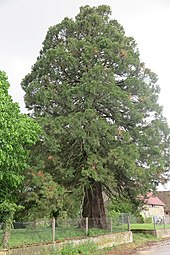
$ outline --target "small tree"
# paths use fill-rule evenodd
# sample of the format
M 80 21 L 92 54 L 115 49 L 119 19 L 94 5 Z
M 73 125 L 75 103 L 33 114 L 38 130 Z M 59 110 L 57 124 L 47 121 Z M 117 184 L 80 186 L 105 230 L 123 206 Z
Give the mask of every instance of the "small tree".
M 28 146 L 35 144 L 38 137 L 40 130 L 39 126 L 30 118 L 25 115 L 20 113 L 18 104 L 13 102 L 11 98 L 8 94 L 9 83 L 8 83 L 6 74 L 0 70 L 0 217 L 3 222 L 3 228 L 4 232 L 3 239 L 3 244 L 4 248 L 7 248 L 9 237 L 10 230 L 13 219 L 14 214 L 18 207 L 17 202 L 18 204 L 16 193 L 21 184 L 23 180 L 23 171 L 28 167 L 27 162 L 29 154 Z
M 53 180 L 52 176 L 48 173 L 46 173 L 41 170 L 38 171 L 32 167 L 25 172 L 25 178 L 21 192 L 19 195 L 20 202 L 24 209 L 20 211 L 19 216 L 23 219 L 34 219 L 32 220 L 42 219 L 46 217 L 49 218 L 56 215 L 57 214 L 61 211 L 63 207 L 64 193 L 64 188 L 62 187 Z

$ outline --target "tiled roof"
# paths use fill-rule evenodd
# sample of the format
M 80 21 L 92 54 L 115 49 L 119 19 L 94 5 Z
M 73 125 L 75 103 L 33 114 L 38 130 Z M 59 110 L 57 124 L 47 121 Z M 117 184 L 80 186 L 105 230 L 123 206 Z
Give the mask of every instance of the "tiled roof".
M 165 203 L 162 202 L 161 199 L 159 199 L 156 195 L 155 197 L 151 191 L 149 194 L 148 192 L 146 199 L 144 199 L 144 203 L 150 205 L 156 205 L 165 206 Z
M 157 197 L 149 197 L 151 198 L 147 199 L 147 204 L 152 205 L 156 205 L 165 206 L 165 204 Z

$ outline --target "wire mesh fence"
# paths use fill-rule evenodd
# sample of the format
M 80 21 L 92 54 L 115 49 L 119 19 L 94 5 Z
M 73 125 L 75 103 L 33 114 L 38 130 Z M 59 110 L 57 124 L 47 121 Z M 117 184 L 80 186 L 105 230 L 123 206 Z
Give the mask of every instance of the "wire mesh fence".
M 170 229 L 170 222 L 168 221 L 167 221 L 166 217 L 151 216 L 146 218 L 140 217 L 139 216 L 137 217 L 131 214 L 129 215 L 130 229 L 131 230 L 135 232 L 135 230 L 155 230 L 153 231 L 164 229 Z
M 128 214 L 121 214 L 114 217 L 102 218 L 99 219 L 95 218 L 86 218 L 64 219 L 59 218 L 57 219 L 50 219 L 40 221 L 24 222 L 14 222 L 10 235 L 9 243 L 9 247 L 17 247 L 23 245 L 28 245 L 38 243 L 46 243 L 53 242 L 59 240 L 70 239 L 78 237 L 89 236 L 94 236 L 107 234 L 113 232 L 120 232 L 128 230 Z M 2 241 L 3 235 L 3 225 L 4 224 L 0 223 L 0 238 Z
M 167 223 L 165 217 L 160 221 L 155 217 L 151 217 L 145 222 L 140 222 L 141 218 L 135 217 L 134 215 L 126 213 L 121 214 L 117 214 L 112 217 L 102 218 L 70 218 L 65 219 L 61 218 L 53 219 L 38 220 L 30 222 L 14 222 L 12 228 L 10 235 L 9 242 L 9 247 L 17 247 L 25 245 L 44 243 L 49 243 L 67 239 L 72 239 L 81 237 L 86 236 L 95 236 L 118 232 L 122 232 L 132 230 L 154 230 L 161 229 L 170 228 L 169 220 Z M 3 240 L 3 223 L 0 223 L 0 240 Z M 3 242 L 0 242 L 2 247 Z

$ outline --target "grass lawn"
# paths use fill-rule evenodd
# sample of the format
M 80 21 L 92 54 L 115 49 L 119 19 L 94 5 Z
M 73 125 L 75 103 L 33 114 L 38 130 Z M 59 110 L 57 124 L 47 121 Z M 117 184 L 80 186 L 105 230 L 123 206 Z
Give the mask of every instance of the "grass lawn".
M 145 243 L 148 242 L 154 241 L 158 241 L 161 239 L 150 234 L 138 233 L 134 233 L 133 236 L 133 241 L 136 245 L 140 245 Z
M 42 243 L 51 242 L 52 240 L 52 230 L 50 227 L 44 228 L 40 227 L 42 228 L 28 229 L 30 228 L 20 229 L 13 229 L 11 232 L 11 234 L 9 244 L 10 247 L 16 247 L 24 245 L 27 245 L 35 243 Z M 76 237 L 85 235 L 85 230 L 83 229 L 74 228 L 66 229 L 58 229 L 57 227 L 55 237 L 56 240 L 62 240 L 66 238 Z M 2 240 L 2 231 L 0 231 L 0 240 Z
M 52 241 L 52 228 L 50 227 L 34 227 L 36 228 L 15 229 L 11 230 L 11 235 L 9 243 L 9 247 L 17 247 L 25 245 L 28 245 L 36 243 L 47 243 Z M 85 229 L 76 227 L 62 228 L 58 228 L 57 226 L 55 236 L 55 240 L 63 240 L 67 238 L 72 238 L 85 236 Z M 132 229 L 138 229 L 153 230 L 155 225 L 151 224 L 131 224 L 130 227 Z M 98 229 L 91 228 L 93 229 L 89 229 L 89 236 L 93 236 L 105 234 L 110 233 L 110 230 Z M 112 228 L 112 232 L 119 232 L 126 231 L 127 229 L 127 225 L 125 224 L 123 225 L 113 225 Z M 162 229 L 165 227 L 162 225 L 156 225 L 157 230 L 158 229 Z M 0 230 L 0 243 L 2 239 L 2 230 Z M 170 224 L 165 226 L 167 227 L 165 228 L 170 228 Z M 0 246 L 2 247 L 2 243 Z
M 47 243 L 52 241 L 52 227 L 50 226 L 44 226 L 40 225 L 33 227 L 29 224 L 26 228 L 12 229 L 10 237 L 9 246 L 10 247 L 16 247 L 38 243 Z M 73 226 L 68 226 L 56 227 L 55 238 L 55 240 L 63 240 L 69 238 L 81 237 L 86 235 L 86 231 L 85 228 L 78 228 L 76 224 L 75 226 L 71 225 Z M 89 228 L 88 235 L 89 236 L 94 236 L 111 233 L 111 229 L 105 229 Z M 127 224 L 116 224 L 113 222 L 112 228 L 112 232 L 122 232 L 127 231 Z M 0 230 L 0 247 L 2 247 L 2 242 L 1 244 L 2 236 L 2 230 Z
M 130 228 L 133 229 L 141 229 L 150 230 L 154 230 L 154 224 L 152 223 L 143 223 L 141 224 L 130 224 Z M 162 224 L 156 224 L 156 229 L 164 229 L 164 225 Z M 165 228 L 167 229 L 170 228 L 170 224 L 166 224 Z
M 28 228 L 22 229 L 12 229 L 9 243 L 9 247 L 15 247 L 32 244 L 35 243 L 44 243 L 51 242 L 52 240 L 52 228 L 50 227 L 43 227 L 39 228 L 35 228 L 33 229 Z M 55 239 L 56 240 L 63 240 L 67 238 L 72 238 L 85 236 L 85 229 L 76 227 L 72 227 L 68 228 L 56 228 Z M 89 236 L 94 236 L 98 235 L 107 234 L 111 232 L 109 231 L 110 230 L 90 228 L 92 229 L 89 229 Z M 2 239 L 2 230 L 0 230 L 0 242 Z M 118 230 L 115 229 L 115 232 L 118 232 Z M 2 243 L 0 246 L 2 247 Z M 119 231 L 120 233 L 120 228 Z

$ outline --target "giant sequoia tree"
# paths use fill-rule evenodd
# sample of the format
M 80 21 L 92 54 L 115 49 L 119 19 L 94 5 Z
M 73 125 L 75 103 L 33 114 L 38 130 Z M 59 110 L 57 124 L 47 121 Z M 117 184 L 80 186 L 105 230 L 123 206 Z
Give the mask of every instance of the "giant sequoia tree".
M 50 28 L 43 43 L 43 47 L 38 58 L 31 71 L 22 81 L 22 87 L 26 93 L 25 98 L 26 105 L 45 131 L 42 141 L 42 154 L 44 159 L 51 158 L 50 163 L 46 163 L 44 167 L 55 176 L 56 181 L 72 189 L 82 189 L 83 199 L 82 213 L 83 217 L 96 218 L 91 222 L 91 226 L 105 227 L 105 213 L 102 192 L 112 195 L 122 194 L 129 197 L 133 202 L 137 195 L 145 193 L 148 189 L 152 188 L 164 177 L 169 168 L 169 130 L 165 120 L 162 115 L 162 109 L 157 102 L 159 91 L 156 75 L 148 69 L 140 62 L 138 49 L 133 38 L 126 36 L 123 27 L 115 20 L 110 19 L 111 10 L 109 6 L 90 7 L 86 6 L 80 8 L 80 13 L 73 19 L 65 18 L 61 23 Z

